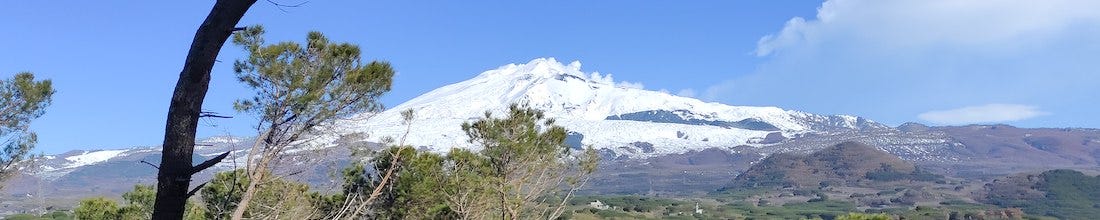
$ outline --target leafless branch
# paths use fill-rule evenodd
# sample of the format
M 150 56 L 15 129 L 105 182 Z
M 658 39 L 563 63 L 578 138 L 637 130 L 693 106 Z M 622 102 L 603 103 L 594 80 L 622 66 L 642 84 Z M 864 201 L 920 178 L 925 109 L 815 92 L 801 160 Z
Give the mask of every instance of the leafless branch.
M 205 186 L 208 182 L 207 183 L 203 183 L 197 186 L 193 189 L 191 190 L 186 194 L 188 198 L 189 197 L 194 196 L 197 192 Z
M 142 160 L 139 162 L 147 164 L 153 167 L 154 168 L 159 170 L 159 167 L 151 163 L 144 160 Z
M 190 174 L 194 174 L 206 169 L 219 163 L 227 157 L 231 152 L 232 151 L 228 151 L 226 152 L 221 154 L 215 157 L 205 161 L 193 167 Z
M 283 12 L 289 12 L 284 8 L 292 8 L 299 7 L 308 3 L 309 3 L 309 1 L 305 1 L 295 4 L 285 4 L 279 3 L 273 0 L 265 0 L 268 2 L 276 6 L 276 8 Z
M 206 111 L 202 111 L 199 115 L 200 118 L 232 118 L 232 116 L 227 116 L 219 115 L 215 112 Z

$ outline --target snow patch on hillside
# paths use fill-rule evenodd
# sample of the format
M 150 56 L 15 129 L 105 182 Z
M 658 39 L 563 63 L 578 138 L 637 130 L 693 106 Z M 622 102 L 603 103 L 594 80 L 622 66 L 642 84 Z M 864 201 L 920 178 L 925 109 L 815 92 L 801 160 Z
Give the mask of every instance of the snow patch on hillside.
M 100 151 L 90 151 L 79 155 L 71 156 L 64 158 L 72 163 L 67 164 L 65 168 L 69 168 L 82 166 L 89 165 L 97 163 L 106 161 L 112 158 L 120 156 L 128 150 L 104 150 Z

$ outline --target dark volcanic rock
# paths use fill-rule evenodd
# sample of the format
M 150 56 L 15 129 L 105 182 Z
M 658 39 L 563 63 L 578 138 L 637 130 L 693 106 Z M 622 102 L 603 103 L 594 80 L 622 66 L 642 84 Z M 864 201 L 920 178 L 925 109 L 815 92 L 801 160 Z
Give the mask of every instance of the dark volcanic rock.
M 734 122 L 726 121 L 698 119 L 696 118 L 686 118 L 680 115 L 691 115 L 691 111 L 681 110 L 670 111 L 664 110 L 652 110 L 648 111 L 629 113 L 625 114 L 608 116 L 606 120 L 624 120 L 666 123 L 686 124 L 695 125 L 707 125 L 728 128 L 738 128 L 750 130 L 771 131 L 778 131 L 779 129 L 773 125 L 758 119 L 749 118 Z

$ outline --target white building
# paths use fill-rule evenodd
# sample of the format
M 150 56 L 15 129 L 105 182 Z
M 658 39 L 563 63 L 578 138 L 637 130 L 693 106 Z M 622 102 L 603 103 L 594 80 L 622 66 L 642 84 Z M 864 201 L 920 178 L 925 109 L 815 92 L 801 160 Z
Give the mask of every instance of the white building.
M 590 207 L 601 210 L 605 210 L 609 209 L 609 206 L 605 204 L 598 200 L 591 202 L 589 204 Z

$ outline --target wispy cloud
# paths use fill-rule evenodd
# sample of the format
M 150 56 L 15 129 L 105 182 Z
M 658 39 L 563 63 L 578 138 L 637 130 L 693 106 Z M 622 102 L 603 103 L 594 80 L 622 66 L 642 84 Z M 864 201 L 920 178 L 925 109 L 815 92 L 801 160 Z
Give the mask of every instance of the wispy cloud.
M 826 0 L 815 17 L 792 18 L 772 34 L 760 38 L 752 54 L 762 59 L 756 70 L 712 85 L 699 91 L 699 98 L 739 105 L 774 105 L 813 112 L 855 114 L 890 123 L 916 120 L 915 116 L 928 109 L 945 109 L 977 103 L 1029 103 L 1059 113 L 1056 120 L 1043 120 L 1059 126 L 1100 124 L 1100 118 L 1072 117 L 1080 109 L 1100 108 L 1092 96 L 1100 92 L 1096 82 L 1100 82 L 1100 37 L 1100 1 L 1051 0 L 1047 1 L 1019 1 L 999 0 L 977 1 L 937 0 L 906 1 L 851 0 Z
M 987 104 L 978 106 L 971 106 L 947 110 L 927 111 L 916 116 L 922 120 L 937 124 L 946 125 L 960 125 L 971 124 L 994 123 L 1017 121 L 1050 114 L 1039 110 L 1039 108 L 1034 106 L 1014 104 Z
M 588 77 L 588 79 L 603 84 L 614 85 L 618 87 L 637 89 L 643 89 L 646 87 L 640 82 L 616 81 L 611 74 L 604 75 L 598 72 L 592 72 Z M 581 63 L 575 61 L 569 65 L 571 67 L 579 69 Z
M 806 45 L 827 43 L 838 38 L 870 40 L 870 44 L 882 46 L 917 48 L 947 44 L 954 44 L 962 46 L 989 46 L 998 47 L 997 43 L 1030 40 L 1036 37 L 1035 33 L 1051 33 L 1070 28 L 1079 23 L 1096 22 L 1100 17 L 1100 1 L 1052 0 L 1037 2 L 1024 2 L 1001 0 L 976 1 L 936 0 L 912 1 L 841 0 L 828 0 L 820 7 L 816 19 L 809 20 L 799 17 L 791 18 L 778 33 L 762 37 L 755 52 L 759 57 L 789 49 L 797 49 Z

